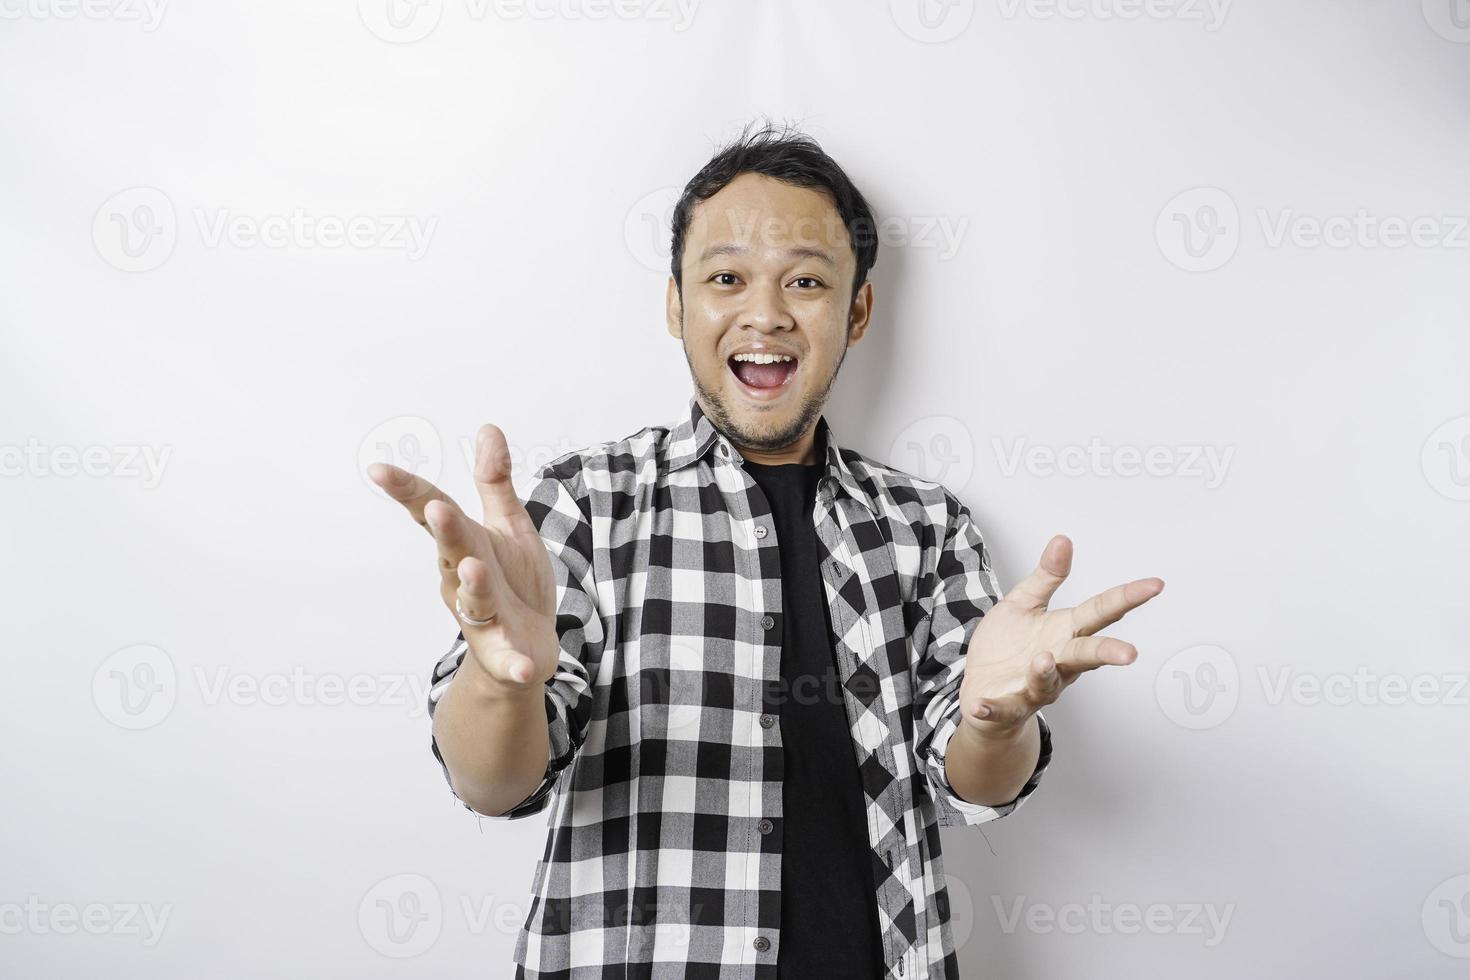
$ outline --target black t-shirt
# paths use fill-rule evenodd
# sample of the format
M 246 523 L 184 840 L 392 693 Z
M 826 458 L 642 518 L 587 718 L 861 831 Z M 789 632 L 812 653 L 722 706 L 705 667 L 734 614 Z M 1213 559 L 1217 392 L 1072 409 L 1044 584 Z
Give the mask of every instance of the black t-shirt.
M 823 469 L 820 465 L 747 463 L 743 465 L 765 496 L 770 507 L 780 558 L 783 597 L 782 684 L 766 694 L 768 710 L 779 715 L 783 747 L 782 900 L 778 977 L 799 980 L 822 977 L 864 980 L 881 976 L 882 956 L 863 795 L 836 665 L 830 620 L 820 572 L 813 512 L 816 490 Z

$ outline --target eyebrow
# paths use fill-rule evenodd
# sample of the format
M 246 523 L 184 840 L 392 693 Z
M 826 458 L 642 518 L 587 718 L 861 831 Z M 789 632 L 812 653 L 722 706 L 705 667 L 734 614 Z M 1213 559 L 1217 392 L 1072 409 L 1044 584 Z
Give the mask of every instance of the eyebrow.
M 752 251 L 749 246 L 732 243 L 725 243 L 708 247 L 700 256 L 701 263 L 722 255 L 733 255 L 740 256 L 749 255 Z M 801 246 L 791 246 L 784 251 L 784 255 L 789 258 L 812 258 L 820 261 L 835 269 L 836 263 L 829 253 L 817 248 Z

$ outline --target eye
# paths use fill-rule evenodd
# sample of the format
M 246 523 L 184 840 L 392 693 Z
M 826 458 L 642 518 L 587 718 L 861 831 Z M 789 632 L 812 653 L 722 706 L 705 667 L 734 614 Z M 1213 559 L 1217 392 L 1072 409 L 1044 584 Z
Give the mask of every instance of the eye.
M 811 285 L 803 288 L 811 289 L 818 288 L 823 288 L 823 283 L 814 277 L 808 276 L 803 276 L 793 280 L 793 284 L 806 283 L 810 283 Z
M 735 274 L 727 272 L 720 272 L 711 277 L 710 281 L 720 285 L 734 285 L 738 280 Z

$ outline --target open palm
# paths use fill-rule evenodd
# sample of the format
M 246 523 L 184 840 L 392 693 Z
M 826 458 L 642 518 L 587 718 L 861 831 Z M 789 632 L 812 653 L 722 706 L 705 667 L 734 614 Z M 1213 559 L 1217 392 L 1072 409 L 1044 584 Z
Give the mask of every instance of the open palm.
M 433 536 L 438 547 L 441 598 L 458 619 L 474 659 L 498 682 L 514 686 L 540 685 L 554 675 L 560 652 L 555 625 L 556 590 L 552 567 L 543 539 L 512 485 L 510 456 L 503 431 L 493 425 L 484 425 L 477 435 L 475 478 L 485 517 L 479 522 L 466 515 L 453 500 L 429 482 L 390 464 L 376 463 L 369 468 L 369 476 L 400 504 Z
M 1047 544 L 1037 568 L 987 612 L 976 627 L 968 646 L 960 699 L 962 718 L 983 734 L 1003 734 L 1019 729 L 1038 709 L 1054 702 L 1079 675 L 1104 665 L 1128 665 L 1137 658 L 1137 648 L 1122 640 L 1094 635 L 1161 592 L 1165 583 L 1159 578 L 1140 579 L 1108 589 L 1073 608 L 1048 609 L 1049 602 L 1071 569 L 1072 542 L 1059 534 Z

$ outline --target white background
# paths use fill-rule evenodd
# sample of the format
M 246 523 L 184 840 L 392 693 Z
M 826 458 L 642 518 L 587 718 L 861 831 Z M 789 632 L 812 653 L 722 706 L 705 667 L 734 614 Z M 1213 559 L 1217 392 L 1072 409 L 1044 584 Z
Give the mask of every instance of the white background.
M 976 511 L 1007 588 L 1030 569 L 1051 533 L 1071 534 L 1077 557 L 1063 603 L 1137 576 L 1166 578 L 1165 594 L 1112 632 L 1138 644 L 1138 663 L 1083 677 L 1051 711 L 1057 755 L 1040 791 L 1017 815 L 983 828 L 944 831 L 963 974 L 991 978 L 1460 977 L 1470 966 L 1465 604 L 1470 503 L 1469 5 L 1463 0 L 1245 0 L 1222 7 L 1189 0 L 911 0 L 501 5 L 432 0 L 390 22 L 386 2 L 0 1 L 0 488 L 4 509 L 0 975 L 22 977 L 507 976 L 545 821 L 481 822 L 454 803 L 429 750 L 421 687 L 456 630 L 439 601 L 430 542 L 362 477 L 365 463 L 392 453 L 473 504 L 465 447 L 480 422 L 499 422 L 529 468 L 565 450 L 677 419 L 691 391 L 683 355 L 662 324 L 667 248 L 655 233 L 683 182 L 743 123 L 762 114 L 803 124 L 850 172 L 890 229 L 875 271 L 876 323 L 845 363 L 828 415 L 839 441 L 944 481 Z M 269 246 L 247 236 L 296 212 L 306 232 Z M 334 246 L 332 223 L 356 218 L 359 240 Z M 1151 474 L 1116 465 L 1154 446 Z M 420 249 L 393 230 L 417 222 Z

